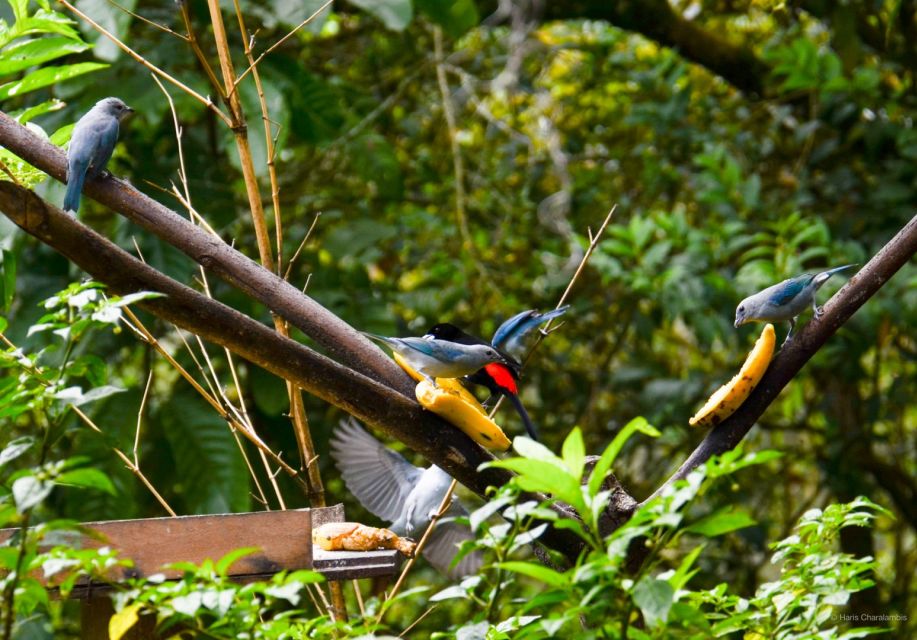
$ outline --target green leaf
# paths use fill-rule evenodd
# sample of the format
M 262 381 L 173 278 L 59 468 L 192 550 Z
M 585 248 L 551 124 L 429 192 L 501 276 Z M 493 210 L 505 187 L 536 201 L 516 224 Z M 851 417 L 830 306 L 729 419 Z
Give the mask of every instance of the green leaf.
M 12 494 L 18 511 L 22 513 L 42 502 L 50 493 L 53 488 L 53 484 L 49 482 L 44 482 L 32 475 L 28 475 L 19 478 L 14 481 L 12 487 Z
M 592 497 L 597 495 L 606 476 L 611 469 L 614 461 L 626 442 L 634 433 L 639 432 L 652 437 L 658 437 L 662 434 L 653 427 L 642 416 L 633 419 L 621 429 L 603 453 L 593 470 L 588 485 L 589 492 Z
M 581 431 L 579 427 L 574 427 L 574 429 L 569 433 L 562 446 L 562 455 L 564 463 L 572 475 L 576 478 L 578 483 L 581 482 L 584 467 L 585 457 L 585 447 Z
M 56 99 L 52 99 L 38 104 L 18 112 L 11 114 L 18 123 L 25 124 L 35 118 L 48 113 L 62 109 L 66 106 L 63 101 Z
M 14 43 L 0 52 L 0 75 L 9 75 L 67 55 L 84 51 L 88 49 L 89 45 L 64 36 L 51 36 L 53 37 L 38 38 Z
M 81 468 L 62 473 L 54 479 L 54 484 L 60 485 L 94 489 L 102 491 L 111 495 L 116 495 L 116 491 L 114 486 L 111 481 L 105 473 L 95 468 Z
M 358 7 L 377 18 L 388 28 L 395 31 L 400 31 L 406 28 L 413 18 L 413 8 L 411 0 L 349 0 L 350 4 Z
M 489 463 L 493 466 L 509 469 L 519 474 L 514 480 L 519 487 L 526 491 L 538 491 L 548 493 L 554 497 L 568 503 L 581 513 L 585 513 L 585 505 L 580 487 L 579 481 L 568 473 L 565 468 L 552 463 L 539 460 L 520 458 L 513 458 Z
M 684 587 L 696 571 L 691 571 L 691 567 L 706 545 L 701 543 L 685 556 L 676 571 L 669 579 L 670 584 L 677 590 L 684 588 Z
M 513 449 L 521 456 L 528 459 L 540 460 L 546 462 L 559 466 L 563 466 L 562 460 L 543 444 L 532 439 L 526 436 L 516 436 L 513 441 Z
M 19 80 L 0 85 L 0 100 L 4 100 L 14 96 L 22 95 L 45 87 L 57 84 L 76 77 L 102 69 L 109 65 L 92 62 L 85 62 L 71 65 L 46 67 L 34 71 Z
M 667 581 L 645 576 L 635 585 L 632 596 L 635 603 L 641 610 L 648 626 L 654 627 L 666 621 L 674 598 L 674 589 Z
M 715 537 L 739 529 L 757 524 L 747 511 L 743 508 L 730 505 L 706 516 L 686 527 L 686 531 L 710 537 Z
M 19 457 L 34 445 L 34 439 L 28 436 L 25 436 L 12 440 L 0 453 L 0 467 Z
M 510 561 L 496 564 L 496 566 L 503 569 L 528 576 L 534 578 L 554 587 L 563 588 L 569 585 L 569 579 L 565 574 L 558 572 L 543 565 L 520 561 Z
M 233 563 L 246 556 L 254 554 L 260 551 L 260 548 L 256 547 L 245 547 L 235 549 L 223 556 L 216 564 L 215 568 L 218 575 L 225 576 Z

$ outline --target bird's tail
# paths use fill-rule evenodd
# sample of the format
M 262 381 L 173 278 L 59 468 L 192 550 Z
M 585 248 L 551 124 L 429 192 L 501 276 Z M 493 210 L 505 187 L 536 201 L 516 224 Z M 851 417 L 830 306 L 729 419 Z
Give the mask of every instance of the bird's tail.
M 854 263 L 830 269 L 820 273 L 815 276 L 815 284 L 816 288 L 820 287 L 823 284 L 834 274 L 858 266 L 858 264 Z
M 532 439 L 537 441 L 539 440 L 537 431 L 522 403 L 517 394 L 507 393 L 505 395 L 514 406 L 521 418 L 528 434 Z
M 65 197 L 63 203 L 63 209 L 66 211 L 71 211 L 75 213 L 79 210 L 82 189 L 85 176 L 83 172 L 69 170 L 68 173 L 67 187 Z
M 391 340 L 387 337 L 367 332 L 361 332 L 364 336 L 378 343 L 383 344 L 388 344 Z

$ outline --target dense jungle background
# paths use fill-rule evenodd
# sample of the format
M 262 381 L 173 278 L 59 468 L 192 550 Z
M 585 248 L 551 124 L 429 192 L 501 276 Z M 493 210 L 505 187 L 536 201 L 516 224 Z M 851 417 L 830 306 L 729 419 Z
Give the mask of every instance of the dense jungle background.
M 526 366 L 520 393 L 547 446 L 558 453 L 571 428 L 580 426 L 587 453 L 600 454 L 623 425 L 642 415 L 661 437 L 630 439 L 615 464 L 615 474 L 630 493 L 642 500 L 665 480 L 705 435 L 686 422 L 714 389 L 735 374 L 760 327 L 733 328 L 735 306 L 743 297 L 790 276 L 868 259 L 913 217 L 917 203 L 917 2 L 910 0 L 501 1 L 353 0 L 325 8 L 316 0 L 245 1 L 241 4 L 255 59 L 314 12 L 317 16 L 257 62 L 271 123 L 282 230 L 280 255 L 290 281 L 359 330 L 395 336 L 422 335 L 433 322 L 450 321 L 484 337 L 518 310 L 554 308 L 608 210 L 618 208 L 571 294 L 563 325 L 542 342 Z M 695 587 L 723 584 L 744 597 L 778 574 L 769 545 L 790 535 L 803 513 L 865 496 L 888 510 L 872 526 L 841 529 L 837 551 L 874 558 L 873 587 L 857 592 L 839 612 L 895 616 L 889 638 L 914 637 L 917 558 L 917 273 L 913 259 L 827 343 L 773 404 L 742 444 L 746 452 L 774 450 L 784 453 L 711 488 L 701 497 L 708 510 L 738 506 L 755 523 L 710 541 L 696 562 Z M 50 311 L 44 302 L 84 275 L 64 258 L 2 218 L 4 336 L 49 368 L 80 359 L 72 384 L 125 389 L 83 406 L 103 435 L 60 407 L 49 457 L 83 456 L 111 479 L 113 491 L 55 490 L 34 517 L 85 521 L 166 515 L 159 503 L 111 449 L 132 450 L 140 414 L 138 466 L 179 515 L 264 509 L 309 505 L 299 488 L 282 473 L 272 489 L 252 446 L 239 441 L 222 417 L 152 348 L 129 331 L 100 325 L 71 342 L 37 326 Z M 186 212 L 172 185 L 224 239 L 257 260 L 256 241 L 233 133 L 211 110 L 167 81 L 160 87 L 146 68 L 61 3 L 4 2 L 0 62 L 2 109 L 64 143 L 71 125 L 99 99 L 115 94 L 137 111 L 124 125 L 109 170 L 172 209 Z M 85 0 L 75 6 L 147 60 L 203 95 L 215 95 L 203 67 L 186 40 L 180 5 L 186 8 L 205 59 L 218 69 L 207 3 Z M 173 326 L 141 313 L 147 327 L 186 369 L 222 388 L 228 402 L 242 407 L 262 438 L 292 464 L 297 456 L 285 382 L 208 345 L 212 368 L 195 361 Z M 202 287 L 197 264 L 86 196 L 80 219 L 178 281 Z M 342 411 L 307 395 L 305 406 L 329 503 L 344 501 L 349 518 L 379 525 L 349 494 L 327 452 Z M 250 73 L 238 85 L 264 205 L 271 211 L 271 181 L 258 90 Z M 41 412 L 12 410 L 19 371 L 9 359 L 3 368 L 0 444 L 38 433 Z M 420 621 L 411 638 L 462 626 L 474 604 L 448 600 Z M 211 295 L 270 325 L 269 311 L 221 281 L 209 279 Z M 399 634 L 429 608 L 423 593 L 400 600 L 388 623 Z M 248 66 L 232 3 L 222 3 L 237 73 Z M 54 54 L 23 64 L 3 51 L 40 38 Z M 448 579 L 421 563 L 407 586 L 447 587 Z M 51 203 L 61 202 L 64 186 L 33 174 L 30 184 Z M 504 406 L 497 420 L 512 437 L 523 429 L 515 412 Z M 818 295 L 824 302 L 846 279 L 837 276 Z M 522 579 L 516 603 L 540 589 Z M 23 15 L 49 20 L 30 32 Z M 65 612 L 56 633 L 74 630 Z

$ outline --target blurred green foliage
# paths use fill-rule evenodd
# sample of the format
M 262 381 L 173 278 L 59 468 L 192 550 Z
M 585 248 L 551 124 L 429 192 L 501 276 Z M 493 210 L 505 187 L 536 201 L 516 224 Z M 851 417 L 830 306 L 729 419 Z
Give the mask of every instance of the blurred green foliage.
M 628 442 L 614 471 L 637 498 L 649 495 L 703 436 L 685 423 L 712 390 L 733 375 L 758 330 L 731 328 L 735 304 L 747 294 L 799 272 L 869 259 L 914 213 L 917 196 L 913 1 L 672 3 L 699 28 L 747 46 L 771 66 L 764 97 L 745 96 L 719 77 L 649 39 L 596 20 L 488 22 L 488 3 L 387 0 L 335 5 L 262 60 L 260 68 L 276 136 L 285 265 L 320 212 L 315 231 L 291 270 L 291 281 L 359 329 L 394 335 L 419 335 L 434 321 L 451 321 L 485 337 L 517 310 L 555 306 L 596 227 L 616 202 L 618 212 L 572 294 L 564 326 L 541 345 L 525 369 L 521 396 L 552 451 L 573 426 L 581 427 L 586 451 L 600 451 L 634 416 L 644 416 L 662 432 L 657 440 Z M 747 450 L 778 449 L 788 454 L 705 496 L 712 509 L 740 503 L 758 524 L 721 539 L 698 560 L 700 569 L 749 596 L 767 570 L 767 543 L 785 536 L 808 509 L 867 495 L 899 516 L 873 530 L 850 528 L 839 537 L 844 552 L 878 557 L 877 587 L 854 595 L 851 611 L 910 614 L 896 632 L 905 639 L 915 632 L 917 449 L 917 272 L 912 261 L 854 316 L 804 369 L 746 439 Z M 95 519 L 159 514 L 158 505 L 111 453 L 110 443 L 131 449 L 147 376 L 154 375 L 140 433 L 141 467 L 182 514 L 253 508 L 252 487 L 232 432 L 151 348 L 125 332 L 92 332 L 78 342 L 87 377 L 98 374 L 126 389 L 88 407 L 106 438 L 85 430 L 70 413 L 56 445 L 63 455 L 86 455 L 110 476 L 118 492 L 51 502 L 61 516 Z M 17 1 L 5 6 L 0 38 L 2 109 L 66 142 L 71 124 L 97 100 L 115 92 L 138 112 L 124 127 L 110 169 L 176 210 L 183 208 L 167 191 L 178 181 L 179 148 L 169 103 L 147 72 L 91 29 L 51 10 L 50 3 Z M 256 248 L 232 134 L 198 102 L 167 85 L 175 101 L 192 204 L 221 234 L 251 256 Z M 39 303 L 81 277 L 72 265 L 0 219 L 6 335 L 31 354 L 54 347 L 53 331 L 28 333 L 46 312 Z M 260 434 L 290 461 L 296 448 L 286 415 L 284 383 L 239 362 L 237 387 L 221 350 L 209 351 L 228 398 L 243 401 Z M 148 59 L 203 94 L 213 93 L 185 42 L 102 1 L 79 5 Z M 187 259 L 94 202 L 81 212 L 85 221 L 171 276 L 190 283 L 199 273 Z M 258 55 L 321 6 L 321 2 L 242 1 Z M 250 76 L 239 85 L 265 201 L 269 188 L 257 95 Z M 185 32 L 174 2 L 120 3 L 157 24 Z M 447 97 L 457 115 L 457 131 L 446 127 L 433 43 L 436 27 L 445 33 Z M 307 408 L 320 454 L 340 413 L 310 398 Z M 174 329 L 145 316 L 148 325 L 188 370 L 199 371 Z M 221 282 L 210 281 L 214 296 L 268 323 L 268 312 Z M 320 461 L 330 500 L 346 500 L 349 516 L 369 519 L 350 498 L 324 455 Z M 187 2 L 206 56 L 216 64 L 205 2 Z M 3 441 L 35 432 L 33 413 L 4 417 Z M 0 160 L 30 185 L 42 178 L 1 150 Z M 432 630 L 462 613 L 439 608 L 425 620 Z M 64 187 L 46 180 L 36 188 L 57 203 Z M 303 504 L 295 486 L 277 478 L 288 504 Z M 453 134 L 464 171 L 463 191 L 456 190 Z M 243 68 L 243 37 L 230 31 L 237 68 Z M 498 417 L 510 433 L 522 429 L 511 410 Z M 466 217 L 472 244 L 463 242 L 458 211 Z M 843 283 L 831 281 L 820 294 L 822 302 Z M 23 46 L 33 62 L 22 68 Z

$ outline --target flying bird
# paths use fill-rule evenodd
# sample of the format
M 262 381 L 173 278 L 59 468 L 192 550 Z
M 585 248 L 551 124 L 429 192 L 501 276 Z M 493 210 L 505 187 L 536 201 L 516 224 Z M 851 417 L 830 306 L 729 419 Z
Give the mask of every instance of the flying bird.
M 441 503 L 452 481 L 452 477 L 435 465 L 425 469 L 412 465 L 400 454 L 385 446 L 362 428 L 354 418 L 340 421 L 331 438 L 331 453 L 348 489 L 366 509 L 381 519 L 392 522 L 388 528 L 398 535 L 416 538 L 422 536 Z M 470 527 L 451 521 L 439 521 L 422 551 L 425 558 L 440 571 L 454 577 L 476 573 L 483 563 L 483 557 L 478 550 L 465 555 L 451 570 L 450 566 L 462 541 L 474 539 Z M 464 516 L 468 513 L 455 496 L 445 515 L 449 517 Z

